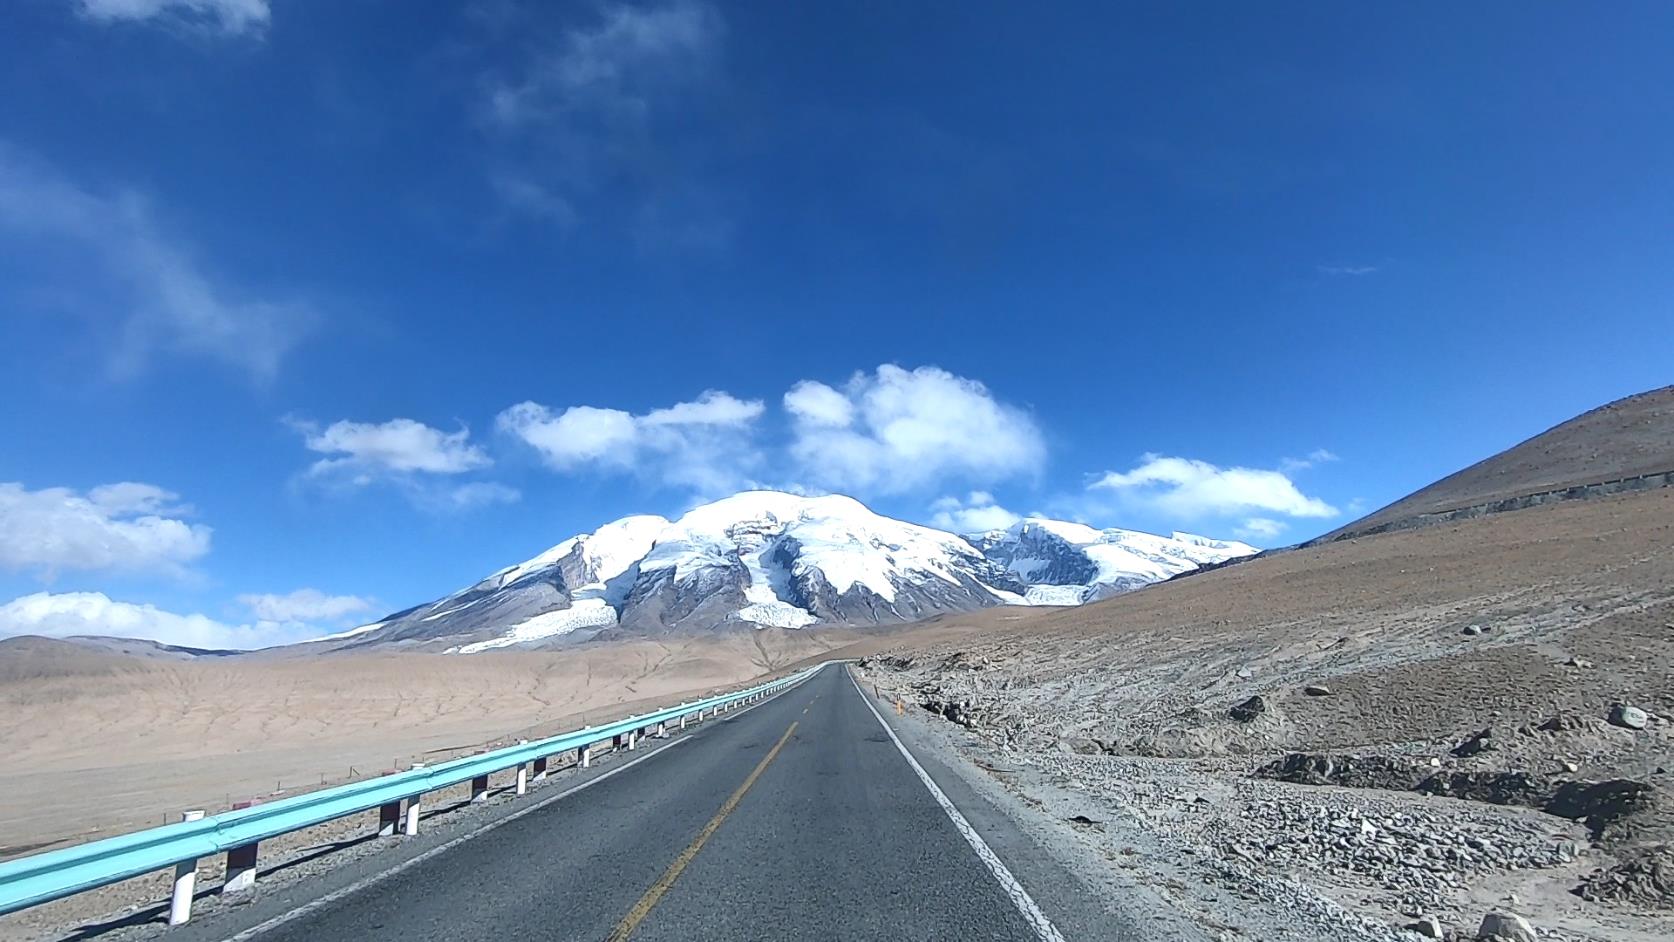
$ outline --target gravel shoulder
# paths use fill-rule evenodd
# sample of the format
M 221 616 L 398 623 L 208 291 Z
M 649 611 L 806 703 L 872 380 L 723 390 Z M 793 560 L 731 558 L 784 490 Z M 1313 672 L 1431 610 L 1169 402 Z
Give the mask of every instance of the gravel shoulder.
M 901 638 L 863 659 L 864 677 L 917 714 L 958 732 L 971 762 L 1014 770 L 994 777 L 1042 816 L 1066 824 L 1113 869 L 1136 875 L 1223 938 L 1420 938 L 1406 927 L 1431 916 L 1451 938 L 1475 938 L 1486 915 L 1500 911 L 1526 919 L 1541 939 L 1664 940 L 1674 916 L 1674 803 L 1674 489 L 1532 509 L 1285 553 L 1073 610 Z

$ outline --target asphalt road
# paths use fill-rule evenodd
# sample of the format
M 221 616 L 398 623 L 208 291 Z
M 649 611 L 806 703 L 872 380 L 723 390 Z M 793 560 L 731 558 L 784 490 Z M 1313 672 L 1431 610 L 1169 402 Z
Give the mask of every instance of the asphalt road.
M 910 764 L 841 666 L 834 666 L 751 710 L 705 724 L 631 768 L 406 868 L 359 891 L 343 894 L 254 936 L 266 942 L 331 942 L 335 940 L 563 940 L 667 942 L 698 940 L 1051 940 L 1057 930 L 1044 926 L 1027 887 L 1005 887 L 992 862 L 985 862 Z

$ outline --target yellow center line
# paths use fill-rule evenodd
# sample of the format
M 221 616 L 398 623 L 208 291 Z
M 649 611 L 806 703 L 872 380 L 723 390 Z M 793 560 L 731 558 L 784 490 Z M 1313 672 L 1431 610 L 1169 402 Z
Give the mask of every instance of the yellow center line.
M 670 888 L 712 835 L 714 834 L 794 733 L 798 723 L 793 721 L 779 740 L 710 820 L 689 846 L 685 848 L 662 875 L 635 904 L 607 938 L 607 942 L 625 942 Z

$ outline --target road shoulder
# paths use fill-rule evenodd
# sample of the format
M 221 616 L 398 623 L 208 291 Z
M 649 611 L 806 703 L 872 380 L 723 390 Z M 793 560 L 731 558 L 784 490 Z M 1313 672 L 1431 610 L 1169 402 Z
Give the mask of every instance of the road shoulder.
M 924 717 L 915 707 L 898 716 L 892 701 L 876 695 L 861 671 L 854 671 L 861 692 L 920 765 L 1023 886 L 1067 940 L 1207 940 L 1215 937 L 1187 919 L 1162 896 L 1103 861 L 1099 852 L 1083 843 L 1072 824 L 1055 819 L 1001 782 L 1021 768 L 963 729 Z

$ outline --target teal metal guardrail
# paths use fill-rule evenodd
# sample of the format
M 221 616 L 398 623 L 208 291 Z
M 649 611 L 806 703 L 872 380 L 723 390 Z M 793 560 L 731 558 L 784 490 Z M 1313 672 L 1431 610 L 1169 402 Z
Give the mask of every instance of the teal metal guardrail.
M 190 821 L 185 821 L 0 863 L 0 916 L 131 878 L 255 844 L 260 841 L 408 799 L 619 736 L 634 734 L 667 722 L 778 691 L 803 680 L 825 665 L 820 665 L 784 678 L 741 691 L 636 716 L 608 725 L 592 727 L 427 767 L 337 786 Z

